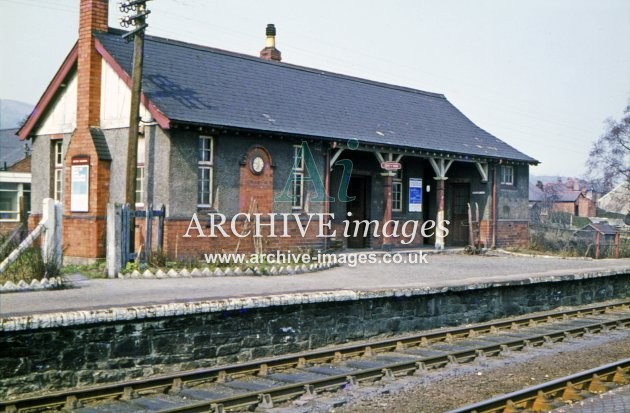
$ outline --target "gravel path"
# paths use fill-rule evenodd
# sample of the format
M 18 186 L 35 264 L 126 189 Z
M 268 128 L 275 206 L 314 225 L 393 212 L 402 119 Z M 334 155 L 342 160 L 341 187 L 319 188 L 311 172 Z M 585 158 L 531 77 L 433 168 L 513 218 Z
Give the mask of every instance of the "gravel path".
M 523 351 L 516 351 L 504 356 L 479 360 L 469 364 L 455 365 L 443 369 L 428 371 L 416 376 L 402 378 L 389 382 L 378 382 L 371 386 L 361 386 L 354 389 L 344 390 L 310 401 L 298 400 L 290 407 L 277 409 L 278 413 L 283 412 L 292 413 L 315 412 L 356 413 L 362 412 L 431 413 L 443 412 L 472 403 L 589 369 L 630 356 L 630 330 L 621 330 L 602 334 L 588 335 L 583 338 L 574 338 L 562 343 L 550 344 Z

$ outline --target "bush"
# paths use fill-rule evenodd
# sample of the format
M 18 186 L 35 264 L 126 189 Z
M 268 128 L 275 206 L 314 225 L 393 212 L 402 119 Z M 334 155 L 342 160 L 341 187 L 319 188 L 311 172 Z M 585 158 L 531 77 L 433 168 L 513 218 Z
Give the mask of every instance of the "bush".
M 545 253 L 558 254 L 565 256 L 588 257 L 594 258 L 596 253 L 596 248 L 594 234 L 592 238 L 584 236 L 575 236 L 576 231 L 567 229 L 539 226 L 530 227 L 529 249 Z M 615 245 L 611 239 L 602 237 L 599 248 L 599 258 L 611 258 L 615 256 Z M 630 257 L 630 234 L 622 233 L 619 242 L 619 258 Z
M 60 275 L 60 268 L 52 263 L 45 263 L 43 259 L 39 248 L 29 247 L 21 253 L 17 260 L 10 264 L 4 273 L 0 274 L 0 282 L 12 281 L 16 283 L 22 280 L 29 282 L 34 279 L 38 279 L 55 277 Z

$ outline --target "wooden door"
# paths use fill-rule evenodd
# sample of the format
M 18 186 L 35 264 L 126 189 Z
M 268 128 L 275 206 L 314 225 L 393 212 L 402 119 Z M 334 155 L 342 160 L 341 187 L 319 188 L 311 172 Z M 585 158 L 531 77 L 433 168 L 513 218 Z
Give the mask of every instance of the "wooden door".
M 350 222 L 347 243 L 348 248 L 364 248 L 368 246 L 368 238 L 364 236 L 365 229 L 365 225 L 361 225 L 357 231 L 357 236 L 354 236 L 356 227 L 355 221 L 360 221 L 368 219 L 368 176 L 353 175 L 350 179 L 348 189 L 348 195 L 350 198 L 354 197 L 354 200 L 349 202 L 347 206 L 347 211 L 353 214 L 345 218 Z
M 446 239 L 446 245 L 467 245 L 469 240 L 468 215 L 468 204 L 470 201 L 470 185 L 467 183 L 450 184 L 450 214 L 446 215 L 450 217 L 449 234 Z

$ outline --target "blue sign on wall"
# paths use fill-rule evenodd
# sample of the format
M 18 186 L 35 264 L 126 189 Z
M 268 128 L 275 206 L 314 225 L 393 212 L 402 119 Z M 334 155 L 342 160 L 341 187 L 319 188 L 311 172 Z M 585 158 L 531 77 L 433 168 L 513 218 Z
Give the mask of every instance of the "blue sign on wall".
M 408 212 L 422 212 L 422 178 L 409 178 L 409 201 Z

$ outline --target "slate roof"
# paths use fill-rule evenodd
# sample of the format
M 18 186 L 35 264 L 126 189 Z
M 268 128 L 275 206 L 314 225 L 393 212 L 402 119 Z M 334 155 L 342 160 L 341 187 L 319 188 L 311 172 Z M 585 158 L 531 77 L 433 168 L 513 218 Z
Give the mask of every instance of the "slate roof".
M 529 201 L 536 202 L 541 202 L 547 200 L 553 202 L 575 202 L 582 193 L 583 192 L 567 188 L 564 184 L 546 184 L 543 191 L 534 183 L 529 183 Z
M 97 155 L 100 160 L 106 160 L 111 161 L 112 159 L 104 134 L 100 128 L 91 127 L 90 132 L 95 148 Z
M 174 123 L 193 124 L 232 127 L 339 140 L 356 139 L 362 143 L 418 149 L 488 158 L 500 158 L 533 163 L 539 162 L 522 153 L 475 125 L 442 95 L 347 76 L 289 64 L 265 60 L 259 58 L 152 36 L 146 36 L 144 49 L 143 90 L 152 103 Z M 133 44 L 124 42 L 121 38 L 122 31 L 111 29 L 108 33 L 94 32 L 97 38 L 106 50 L 127 73 L 131 73 Z
M 13 129 L 6 129 L 0 130 L 0 169 L 3 169 L 6 163 L 7 168 L 22 160 L 26 157 L 25 152 L 25 144 L 30 148 L 30 142 L 21 141 L 16 134 L 19 129 L 15 128 Z
M 577 231 L 579 232 L 583 232 L 596 231 L 606 235 L 613 235 L 617 233 L 617 230 L 608 224 L 606 223 L 591 223 Z

